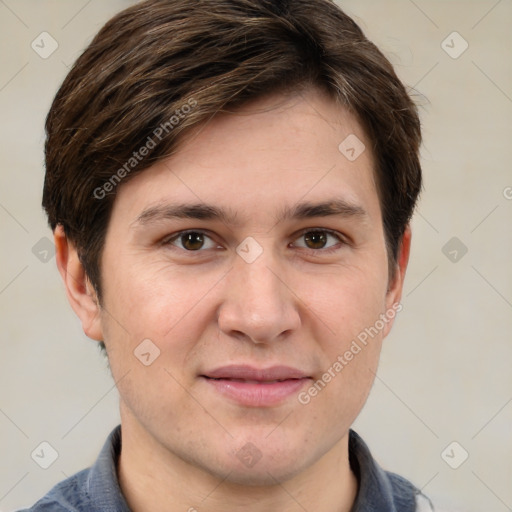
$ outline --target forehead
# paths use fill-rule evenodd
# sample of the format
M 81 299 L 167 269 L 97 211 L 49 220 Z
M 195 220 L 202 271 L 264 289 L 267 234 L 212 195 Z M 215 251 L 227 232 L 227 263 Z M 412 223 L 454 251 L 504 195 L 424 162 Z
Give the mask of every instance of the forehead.
M 196 204 L 202 203 L 216 205 L 235 214 L 243 220 L 249 221 L 256 211 L 261 220 L 264 210 L 275 217 L 279 210 L 290 209 L 299 201 L 318 202 L 339 198 L 347 203 L 362 207 L 372 215 L 380 216 L 373 169 L 374 165 L 369 142 L 360 124 L 352 114 L 318 91 L 313 90 L 291 96 L 273 95 L 253 102 L 233 112 L 220 114 L 191 133 L 174 155 L 142 172 L 120 188 L 114 209 L 123 207 L 124 213 L 138 217 L 144 210 L 168 202 L 185 201 Z

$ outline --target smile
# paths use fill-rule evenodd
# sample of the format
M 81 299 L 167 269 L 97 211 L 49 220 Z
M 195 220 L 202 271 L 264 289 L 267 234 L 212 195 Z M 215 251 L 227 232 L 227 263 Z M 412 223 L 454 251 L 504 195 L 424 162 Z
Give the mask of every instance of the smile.
M 234 365 L 216 369 L 200 376 L 210 387 L 215 393 L 239 405 L 250 407 L 270 407 L 280 405 L 292 396 L 296 395 L 311 378 L 303 372 L 297 369 L 284 366 L 277 366 L 265 369 L 260 369 L 244 365 Z

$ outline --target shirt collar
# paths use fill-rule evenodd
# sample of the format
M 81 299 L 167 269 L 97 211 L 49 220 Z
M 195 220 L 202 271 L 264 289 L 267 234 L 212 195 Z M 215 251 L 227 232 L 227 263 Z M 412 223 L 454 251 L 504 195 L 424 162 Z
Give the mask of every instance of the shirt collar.
M 359 482 L 359 489 L 351 512 L 414 512 L 416 500 L 417 490 L 405 479 L 397 475 L 382 470 L 373 458 L 366 444 L 356 432 L 349 430 L 349 457 L 351 468 Z M 97 509 L 107 512 L 131 512 L 122 494 L 119 484 L 117 472 L 117 464 L 121 450 L 121 427 L 117 426 L 112 432 L 107 439 L 96 462 L 91 468 L 87 480 L 86 491 L 91 502 Z
M 94 465 L 92 466 L 87 479 L 86 487 L 86 491 L 95 510 L 101 510 L 104 512 L 131 512 L 122 494 L 119 484 L 117 473 L 117 464 L 121 450 L 121 426 L 117 426 L 112 432 L 107 439 Z
M 416 508 L 416 494 L 420 492 L 408 481 L 396 474 L 384 471 L 376 462 L 372 456 L 367 446 L 358 434 L 350 429 L 349 436 L 349 459 L 351 467 L 359 483 L 358 493 L 351 512 L 414 512 Z

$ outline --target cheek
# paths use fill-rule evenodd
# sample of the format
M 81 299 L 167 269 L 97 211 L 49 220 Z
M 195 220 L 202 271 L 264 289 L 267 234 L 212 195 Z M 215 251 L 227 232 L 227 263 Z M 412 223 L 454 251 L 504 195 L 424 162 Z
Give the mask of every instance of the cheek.
M 168 266 L 157 269 L 119 262 L 118 268 L 113 268 L 105 287 L 103 323 L 106 327 L 106 343 L 112 372 L 124 404 L 149 428 L 150 424 L 172 422 L 176 424 L 175 410 L 179 410 L 181 415 L 198 414 L 197 405 L 183 390 L 191 385 L 190 368 L 187 363 L 207 322 L 211 320 L 201 300 L 214 285 L 214 278 L 192 279 L 184 272 L 175 271 L 171 274 Z M 165 403 L 172 403 L 173 407 L 164 407 Z
M 305 302 L 311 312 L 312 319 L 316 318 L 318 326 L 323 326 L 324 336 L 318 336 L 319 340 L 325 339 L 326 345 L 339 349 L 343 348 L 344 344 L 357 337 L 359 333 L 372 326 L 379 319 L 379 315 L 385 311 L 386 303 L 387 277 L 386 272 L 370 272 L 367 267 L 352 267 L 341 269 L 337 272 L 304 282 L 301 296 L 305 297 Z
M 114 269 L 105 289 L 105 301 L 112 315 L 124 329 L 127 336 L 136 339 L 152 338 L 161 342 L 165 339 L 183 338 L 183 332 L 193 335 L 193 330 L 198 330 L 205 319 L 205 314 L 197 315 L 201 307 L 201 303 L 222 277 L 221 272 L 195 272 L 191 267 L 173 268 L 168 264 L 139 265 L 135 263 L 127 264 L 120 263 L 119 267 Z
M 384 309 L 384 291 L 378 295 L 372 290 L 363 287 L 360 279 L 356 283 L 344 282 L 345 287 L 336 292 L 334 290 L 330 296 L 312 297 L 317 300 L 314 306 L 318 311 L 324 311 L 322 322 L 318 322 L 314 338 L 315 348 L 321 350 L 321 373 L 315 376 L 316 380 L 299 397 L 300 403 L 306 404 L 310 412 L 316 416 L 326 430 L 326 435 L 333 424 L 339 425 L 341 433 L 347 430 L 362 408 L 370 391 L 377 370 L 384 332 L 381 325 L 377 323 Z M 323 323 L 328 324 L 329 328 L 324 327 Z
M 392 318 L 383 321 L 381 315 L 385 314 L 386 302 L 387 276 L 385 271 L 369 272 L 367 266 L 362 269 L 351 267 L 329 276 L 329 286 L 324 283 L 317 287 L 309 286 L 308 305 L 313 313 L 311 317 L 315 326 L 314 341 L 322 351 L 321 366 L 324 373 L 319 376 L 320 381 L 311 394 L 322 393 L 323 399 L 319 401 L 330 407 L 337 403 L 341 408 L 334 407 L 330 414 L 336 414 L 336 411 L 359 410 L 368 395 L 377 368 L 383 337 Z

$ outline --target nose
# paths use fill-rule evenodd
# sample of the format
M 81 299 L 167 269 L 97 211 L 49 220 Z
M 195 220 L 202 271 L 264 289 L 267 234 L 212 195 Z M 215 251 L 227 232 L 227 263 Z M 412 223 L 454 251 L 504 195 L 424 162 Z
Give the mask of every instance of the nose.
M 286 281 L 283 269 L 278 266 L 269 258 L 264 257 L 265 253 L 252 263 L 245 262 L 242 258 L 238 258 L 233 267 L 226 277 L 224 299 L 218 311 L 218 327 L 226 335 L 240 339 L 247 339 L 258 344 L 270 343 L 284 339 L 299 328 L 301 321 L 299 307 L 300 301 Z

